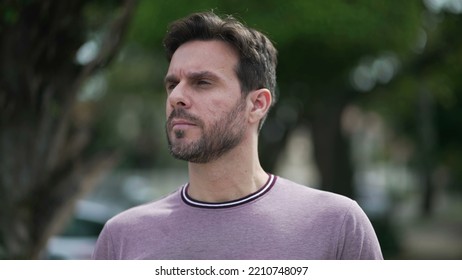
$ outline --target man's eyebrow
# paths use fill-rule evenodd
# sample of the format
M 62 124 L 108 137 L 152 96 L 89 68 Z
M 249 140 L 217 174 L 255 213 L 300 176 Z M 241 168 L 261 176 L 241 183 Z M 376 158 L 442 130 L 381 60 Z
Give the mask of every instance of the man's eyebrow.
M 164 79 L 164 84 L 173 83 L 177 82 L 178 80 L 176 76 L 174 75 L 167 75 Z
M 197 72 L 192 72 L 188 74 L 187 75 L 188 78 L 192 80 L 197 80 L 205 78 L 218 79 L 219 79 L 218 75 L 215 74 L 215 73 L 208 71 L 201 71 Z
M 187 78 L 191 80 L 199 80 L 205 78 L 214 79 L 218 80 L 219 78 L 219 76 L 214 73 L 210 71 L 200 71 L 198 72 L 193 72 L 186 74 Z M 172 74 L 168 75 L 164 78 L 164 84 L 173 83 L 177 83 L 179 79 L 178 79 L 176 75 Z

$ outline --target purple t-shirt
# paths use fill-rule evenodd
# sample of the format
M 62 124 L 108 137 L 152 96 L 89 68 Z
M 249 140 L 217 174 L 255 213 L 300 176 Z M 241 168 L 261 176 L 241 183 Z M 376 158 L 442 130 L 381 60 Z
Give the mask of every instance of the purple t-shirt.
M 287 260 L 304 259 L 318 260 L 331 259 L 383 259 L 379 243 L 370 221 L 356 202 L 343 196 L 303 186 L 283 178 L 270 175 L 266 184 L 257 192 L 241 199 L 223 203 L 207 203 L 194 200 L 187 195 L 187 185 L 160 200 L 133 208 L 121 213 L 107 222 L 98 239 L 93 256 L 94 259 L 175 259 L 180 260 L 221 259 L 283 259 Z

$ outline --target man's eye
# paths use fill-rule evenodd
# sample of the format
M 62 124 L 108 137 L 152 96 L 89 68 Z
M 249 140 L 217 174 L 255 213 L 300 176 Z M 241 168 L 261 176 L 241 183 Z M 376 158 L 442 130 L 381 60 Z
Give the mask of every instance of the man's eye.
M 173 90 L 176 86 L 178 84 L 174 83 L 170 83 L 166 85 L 166 89 L 169 91 Z
M 197 84 L 202 86 L 206 85 L 210 85 L 211 83 L 209 81 L 205 80 L 200 80 L 196 82 L 198 83 Z

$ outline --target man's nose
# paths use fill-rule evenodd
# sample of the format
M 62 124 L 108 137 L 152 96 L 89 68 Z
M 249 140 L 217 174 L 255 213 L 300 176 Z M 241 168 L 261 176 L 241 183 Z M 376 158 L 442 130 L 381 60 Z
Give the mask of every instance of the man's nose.
M 189 107 L 191 102 L 190 101 L 188 92 L 187 88 L 180 83 L 180 84 L 176 85 L 175 87 L 170 93 L 168 97 L 170 105 L 175 108 L 180 107 Z

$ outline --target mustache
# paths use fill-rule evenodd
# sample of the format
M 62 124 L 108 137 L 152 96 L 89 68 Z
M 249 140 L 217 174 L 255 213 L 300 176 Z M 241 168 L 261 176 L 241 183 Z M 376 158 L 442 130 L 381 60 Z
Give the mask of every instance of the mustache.
M 174 109 L 169 116 L 166 124 L 169 129 L 171 129 L 171 124 L 174 118 L 180 118 L 191 122 L 199 126 L 202 126 L 203 122 L 196 116 L 187 112 L 185 109 L 181 108 L 176 108 L 178 109 Z

